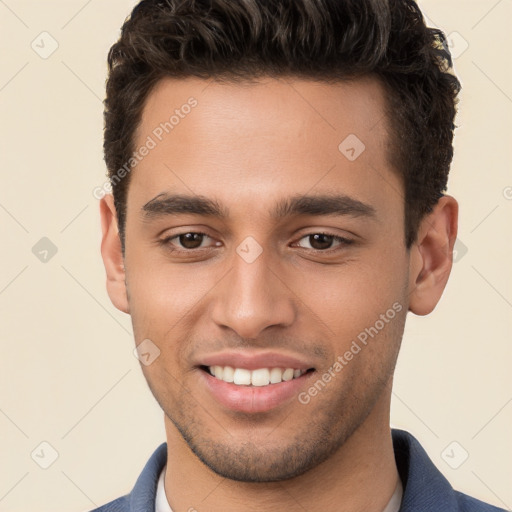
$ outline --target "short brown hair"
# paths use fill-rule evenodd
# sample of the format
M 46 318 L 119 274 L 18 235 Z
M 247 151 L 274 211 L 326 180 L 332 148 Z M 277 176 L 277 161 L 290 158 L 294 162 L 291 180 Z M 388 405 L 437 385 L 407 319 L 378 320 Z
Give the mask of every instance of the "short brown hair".
M 145 101 L 156 83 L 164 77 L 220 77 L 234 81 L 267 76 L 287 75 L 324 81 L 340 80 L 367 75 L 377 76 L 387 90 L 392 144 L 391 163 L 403 179 L 405 194 L 405 242 L 408 249 L 414 241 L 421 218 L 430 211 L 445 191 L 453 152 L 452 144 L 459 80 L 445 68 L 452 63 L 442 32 L 426 26 L 420 9 L 413 0 L 142 0 L 134 9 L 123 25 L 120 37 L 108 53 L 109 76 L 107 81 L 104 117 L 104 155 L 112 186 L 123 252 L 125 245 L 126 200 L 130 174 L 113 183 L 119 169 L 125 167 L 134 151 L 134 134 L 140 122 Z

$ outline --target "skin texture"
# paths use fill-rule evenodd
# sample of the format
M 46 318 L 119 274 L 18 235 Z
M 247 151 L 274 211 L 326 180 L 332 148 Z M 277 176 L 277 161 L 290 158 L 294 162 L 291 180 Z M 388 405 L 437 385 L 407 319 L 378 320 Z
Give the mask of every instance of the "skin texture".
M 417 241 L 409 251 L 405 248 L 403 183 L 387 161 L 390 148 L 383 87 L 373 78 L 329 84 L 294 78 L 265 78 L 256 83 L 230 84 L 193 78 L 161 80 L 148 97 L 136 136 L 136 148 L 192 96 L 198 103 L 132 171 L 127 203 L 126 252 L 123 260 L 112 196 L 105 196 L 100 205 L 103 233 L 102 254 L 107 274 L 107 290 L 114 305 L 132 317 L 136 345 L 149 338 L 161 351 L 154 363 L 141 366 L 150 388 L 164 412 L 168 452 L 165 488 L 173 512 L 195 509 L 216 512 L 298 509 L 330 511 L 382 511 L 393 493 L 398 479 L 388 418 L 393 374 L 408 310 L 421 316 L 431 312 L 441 297 L 451 269 L 453 244 L 456 239 L 458 207 L 454 198 L 445 195 L 420 226 Z M 228 410 L 212 397 L 197 365 L 205 356 L 228 350 L 263 353 L 270 350 L 304 359 L 315 371 L 306 377 L 300 391 L 305 393 L 349 348 L 360 333 L 372 326 L 394 305 L 400 310 L 306 405 L 295 397 L 266 412 L 246 413 Z M 292 196 L 342 194 L 369 205 L 376 215 L 297 215 L 276 220 L 269 213 L 278 201 Z M 161 193 L 195 195 L 215 200 L 230 213 L 223 219 L 188 213 L 143 219 L 142 207 Z M 350 162 L 337 147 L 351 133 L 366 144 L 362 155 Z M 244 260 L 235 250 L 250 235 L 263 251 L 251 264 Z M 160 245 L 159 240 L 191 232 L 208 234 L 195 245 L 176 237 Z M 353 241 L 349 244 L 327 237 L 321 246 L 308 236 L 324 232 Z

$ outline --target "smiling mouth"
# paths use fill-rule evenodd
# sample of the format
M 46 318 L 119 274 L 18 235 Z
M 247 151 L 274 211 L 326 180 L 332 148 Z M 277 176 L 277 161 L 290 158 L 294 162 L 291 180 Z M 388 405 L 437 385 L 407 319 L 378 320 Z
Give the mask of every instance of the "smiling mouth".
M 290 368 L 282 368 L 278 367 L 268 368 L 261 368 L 253 370 L 242 368 L 236 368 L 229 366 L 201 366 L 200 368 L 214 377 L 219 380 L 239 386 L 249 386 L 260 387 L 272 385 L 297 379 L 303 375 L 314 371 L 314 367 L 306 370 Z

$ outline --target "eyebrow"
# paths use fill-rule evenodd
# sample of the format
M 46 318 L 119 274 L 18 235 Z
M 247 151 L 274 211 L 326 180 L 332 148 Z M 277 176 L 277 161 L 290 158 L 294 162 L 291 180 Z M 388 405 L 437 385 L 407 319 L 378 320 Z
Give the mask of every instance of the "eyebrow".
M 299 195 L 279 200 L 270 212 L 271 219 L 277 220 L 289 217 L 304 215 L 315 216 L 340 216 L 363 217 L 376 219 L 376 211 L 374 207 L 349 196 L 345 195 L 326 195 Z M 141 209 L 142 221 L 149 221 L 159 218 L 172 215 L 187 214 L 223 219 L 229 218 L 229 210 L 221 205 L 216 201 L 202 196 L 161 193 L 145 204 Z

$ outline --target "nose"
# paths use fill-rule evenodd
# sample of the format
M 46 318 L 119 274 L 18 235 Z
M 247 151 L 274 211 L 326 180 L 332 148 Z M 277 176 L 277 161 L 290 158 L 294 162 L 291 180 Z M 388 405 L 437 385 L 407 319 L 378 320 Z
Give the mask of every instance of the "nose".
M 214 304 L 212 310 L 212 319 L 220 328 L 229 328 L 245 339 L 257 339 L 265 329 L 272 327 L 286 327 L 292 325 L 296 316 L 296 299 L 287 282 L 286 276 L 279 270 L 280 266 L 272 263 L 264 251 L 255 261 L 248 262 L 237 254 L 233 258 L 234 262 L 233 267 L 215 289 Z

